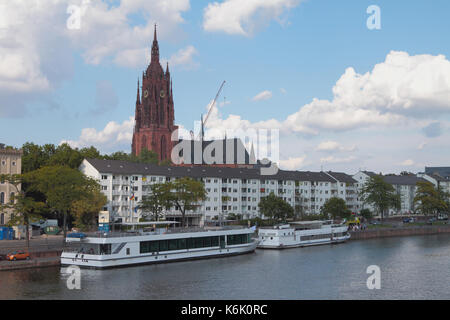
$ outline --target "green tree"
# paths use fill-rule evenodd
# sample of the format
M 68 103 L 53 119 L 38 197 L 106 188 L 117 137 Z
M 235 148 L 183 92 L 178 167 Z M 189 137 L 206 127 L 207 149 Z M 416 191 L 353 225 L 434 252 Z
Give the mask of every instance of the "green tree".
M 268 196 L 262 198 L 258 204 L 260 213 L 269 219 L 272 223 L 275 221 L 279 222 L 280 221 L 285 221 L 289 218 L 292 218 L 294 215 L 294 210 L 290 204 L 285 201 L 281 198 L 276 196 L 272 191 Z
M 41 213 L 45 210 L 45 203 L 36 201 L 31 197 L 27 196 L 20 186 L 24 183 L 24 175 L 18 174 L 11 175 L 0 175 L 0 183 L 9 183 L 16 190 L 9 204 L 0 204 L 0 209 L 12 209 L 14 217 L 9 222 L 10 225 L 24 225 L 26 229 L 26 245 L 29 249 L 29 228 L 30 222 L 38 221 L 41 217 Z
M 93 159 L 102 159 L 104 158 L 97 149 L 93 146 L 92 146 L 88 148 L 83 148 L 79 150 L 80 155 L 82 159 L 88 158 Z
M 373 215 L 371 211 L 369 209 L 365 208 L 360 211 L 360 214 L 364 219 L 369 220 L 373 217 Z
M 140 201 L 137 208 L 142 210 L 144 217 L 151 215 L 156 222 L 164 209 L 170 206 L 170 184 L 166 183 L 157 183 L 150 186 L 150 194 L 146 196 Z
M 23 153 L 22 158 L 22 172 L 25 173 L 38 169 L 43 166 L 47 164 L 50 158 L 50 153 L 46 152 L 43 147 L 30 142 L 23 143 L 22 149 Z
M 71 210 L 75 218 L 75 226 L 83 231 L 87 231 L 92 229 L 97 223 L 98 214 L 107 202 L 107 197 L 101 192 L 99 187 L 92 185 L 91 187 L 91 191 L 84 195 L 82 199 L 72 202 Z
M 321 210 L 321 213 L 328 216 L 332 218 L 333 220 L 337 218 L 341 219 L 348 218 L 351 216 L 351 212 L 348 208 L 345 202 L 342 198 L 336 197 L 332 197 L 326 201 Z
M 137 158 L 137 162 L 154 164 L 157 165 L 159 164 L 159 157 L 157 153 L 153 151 L 148 150 L 147 148 L 143 148 Z
M 72 149 L 67 143 L 63 143 L 57 147 L 55 152 L 48 162 L 48 165 L 53 166 L 67 166 L 73 169 L 77 169 L 80 165 L 83 160 L 81 153 L 76 149 Z
M 67 222 L 72 206 L 73 202 L 89 198 L 91 193 L 99 187 L 96 181 L 85 176 L 77 170 L 64 166 L 46 166 L 27 174 L 27 179 L 30 183 L 30 190 L 40 192 L 45 195 L 47 205 L 59 215 L 63 217 L 63 223 L 64 239 L 66 238 L 67 230 Z
M 436 189 L 433 184 L 427 181 L 420 181 L 416 183 L 417 188 L 416 195 L 414 198 L 414 203 L 417 210 L 423 214 L 428 215 L 436 215 L 440 212 L 446 212 L 449 208 L 446 199 L 449 195 L 441 190 Z
M 199 206 L 199 202 L 206 200 L 206 191 L 203 182 L 199 181 L 186 177 L 175 180 L 172 182 L 168 182 L 168 189 L 167 200 L 170 206 L 175 206 L 181 211 L 182 215 L 182 227 L 186 226 L 185 225 L 185 215 L 187 210 L 194 210 Z
M 121 151 L 117 151 L 119 152 L 115 152 L 109 155 L 104 155 L 103 158 L 107 160 L 116 160 L 125 161 L 129 161 L 129 154 L 126 153 Z
M 394 187 L 390 184 L 384 181 L 383 177 L 380 175 L 375 175 L 377 176 L 370 177 L 366 184 L 363 187 L 361 191 L 360 196 L 363 200 L 364 203 L 371 204 L 376 210 L 378 214 L 381 214 L 381 219 L 384 220 L 384 215 L 389 208 L 400 209 L 401 203 L 400 195 L 396 193 Z

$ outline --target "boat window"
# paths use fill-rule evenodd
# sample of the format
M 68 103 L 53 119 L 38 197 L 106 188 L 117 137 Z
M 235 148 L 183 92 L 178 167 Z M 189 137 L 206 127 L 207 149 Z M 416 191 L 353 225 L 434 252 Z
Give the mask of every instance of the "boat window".
M 112 254 L 111 253 L 111 244 L 101 244 L 100 247 L 100 255 Z
M 127 248 L 126 250 L 126 254 L 129 255 L 130 255 L 130 248 Z
M 177 250 L 178 248 L 178 244 L 176 243 L 178 243 L 177 239 L 172 239 L 174 240 L 169 240 L 169 250 Z
M 228 235 L 227 238 L 227 244 L 230 245 L 244 244 L 249 242 L 249 239 L 248 234 L 241 234 L 239 235 Z
M 186 249 L 187 247 L 186 239 L 178 239 L 178 249 Z
M 160 240 L 159 243 L 159 251 L 167 251 L 168 249 L 168 241 L 166 240 Z
M 219 246 L 219 237 L 215 236 L 217 237 L 211 237 L 211 246 Z
M 203 246 L 203 238 L 194 238 L 194 248 L 202 248 Z

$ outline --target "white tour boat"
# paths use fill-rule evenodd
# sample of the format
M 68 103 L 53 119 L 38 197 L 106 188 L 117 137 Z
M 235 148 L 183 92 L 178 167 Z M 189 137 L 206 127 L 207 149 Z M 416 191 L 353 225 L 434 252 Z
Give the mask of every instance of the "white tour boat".
M 306 221 L 302 222 L 292 222 L 268 228 L 263 227 L 259 229 L 258 236 L 259 243 L 257 248 L 264 248 L 277 249 L 298 247 L 316 245 L 338 243 L 343 242 L 349 239 L 350 235 L 348 231 L 348 226 L 333 224 L 333 221 Z
M 142 229 L 135 231 L 116 233 L 118 232 L 88 234 L 80 233 L 66 235 L 66 241 L 68 245 L 61 254 L 61 265 L 65 266 L 72 265 L 91 268 L 107 268 L 141 264 L 146 264 L 177 261 L 182 260 L 208 258 L 241 254 L 249 253 L 255 251 L 258 242 L 251 238 L 256 228 L 228 227 L 217 227 L 215 228 L 153 228 L 149 230 Z M 153 225 L 168 224 L 168 222 L 153 222 L 149 223 L 141 223 L 138 225 Z

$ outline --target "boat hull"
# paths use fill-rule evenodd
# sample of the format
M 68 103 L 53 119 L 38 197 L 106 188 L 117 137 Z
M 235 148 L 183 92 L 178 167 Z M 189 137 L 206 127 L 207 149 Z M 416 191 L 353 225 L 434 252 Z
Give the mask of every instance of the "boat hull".
M 254 252 L 257 246 L 258 241 L 251 241 L 253 242 L 242 245 L 231 246 L 224 248 L 194 249 L 184 250 L 181 252 L 160 252 L 156 254 L 147 254 L 131 257 L 116 258 L 110 257 L 84 254 L 86 255 L 76 255 L 75 253 L 65 252 L 61 255 L 61 266 L 68 266 L 75 265 L 83 268 L 104 269 L 111 268 L 153 264 L 174 262 L 224 257 L 249 253 Z
M 268 245 L 260 244 L 256 247 L 259 249 L 286 249 L 303 247 L 314 246 L 332 244 L 337 244 L 345 242 L 350 238 L 350 235 L 347 236 L 339 239 L 310 242 L 303 242 L 295 244 L 285 245 L 282 244 L 278 245 Z

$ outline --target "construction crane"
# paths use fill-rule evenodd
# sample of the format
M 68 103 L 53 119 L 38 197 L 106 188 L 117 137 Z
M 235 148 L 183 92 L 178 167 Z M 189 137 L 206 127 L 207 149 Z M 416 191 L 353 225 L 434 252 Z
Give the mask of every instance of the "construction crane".
M 207 121 L 209 117 L 218 98 L 222 90 L 224 85 L 225 85 L 226 81 L 223 81 L 215 97 L 207 114 L 205 118 L 203 120 L 203 114 L 201 117 L 201 131 L 199 136 L 199 140 L 203 141 L 204 139 L 204 128 Z

